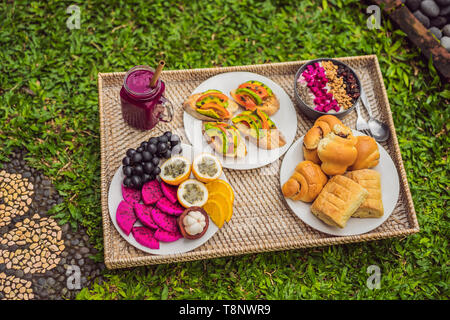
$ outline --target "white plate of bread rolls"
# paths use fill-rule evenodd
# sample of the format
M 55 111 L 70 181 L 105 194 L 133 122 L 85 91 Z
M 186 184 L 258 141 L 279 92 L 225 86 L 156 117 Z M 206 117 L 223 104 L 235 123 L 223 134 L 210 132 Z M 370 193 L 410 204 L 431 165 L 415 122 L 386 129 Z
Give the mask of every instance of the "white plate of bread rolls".
M 319 117 L 305 135 L 294 142 L 286 154 L 282 162 L 280 172 L 280 181 L 282 192 L 290 209 L 305 223 L 315 229 L 325 233 L 340 236 L 348 236 L 366 233 L 378 227 L 387 220 L 397 204 L 400 188 L 397 170 L 394 163 L 386 150 L 372 138 L 347 127 L 337 118 L 331 115 Z

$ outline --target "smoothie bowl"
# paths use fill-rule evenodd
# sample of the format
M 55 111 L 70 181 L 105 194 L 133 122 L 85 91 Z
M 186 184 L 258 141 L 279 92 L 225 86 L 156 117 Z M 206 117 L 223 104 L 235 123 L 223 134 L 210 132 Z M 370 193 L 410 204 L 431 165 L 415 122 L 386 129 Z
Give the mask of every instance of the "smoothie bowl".
M 360 97 L 361 83 L 356 73 L 347 65 L 337 60 L 326 58 L 321 58 L 310 61 L 302 66 L 296 73 L 294 81 L 294 92 L 295 98 L 300 110 L 310 118 L 315 119 L 326 114 L 331 114 L 339 118 L 342 118 L 353 110 Z

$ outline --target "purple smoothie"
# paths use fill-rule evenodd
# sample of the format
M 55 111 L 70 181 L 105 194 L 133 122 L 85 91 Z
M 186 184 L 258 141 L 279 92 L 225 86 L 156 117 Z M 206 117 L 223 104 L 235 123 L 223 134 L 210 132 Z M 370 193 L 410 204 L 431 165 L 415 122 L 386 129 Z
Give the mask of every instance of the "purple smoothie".
M 124 83 L 120 92 L 122 115 L 125 122 L 134 127 L 143 130 L 149 130 L 156 126 L 160 120 L 164 109 L 165 98 L 163 96 L 165 89 L 164 81 L 158 80 L 154 88 L 150 88 L 150 82 L 155 71 L 151 68 L 146 66 L 136 66 L 129 70 L 125 76 Z

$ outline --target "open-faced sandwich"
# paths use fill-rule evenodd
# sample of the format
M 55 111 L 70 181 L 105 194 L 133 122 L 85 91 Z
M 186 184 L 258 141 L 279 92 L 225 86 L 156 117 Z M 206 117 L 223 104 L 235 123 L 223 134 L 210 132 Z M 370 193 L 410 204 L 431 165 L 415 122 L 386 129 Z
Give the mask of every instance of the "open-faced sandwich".
M 276 96 L 269 87 L 264 84 L 260 82 L 255 80 L 251 80 L 246 82 L 242 84 L 236 89 L 231 91 L 230 93 L 233 98 L 236 102 L 247 110 L 251 111 L 260 110 L 264 112 L 270 116 L 276 113 L 280 109 L 280 104 Z
M 257 109 L 254 111 L 244 111 L 232 119 L 233 123 L 239 131 L 253 143 L 254 143 L 259 147 L 265 149 L 275 149 L 281 147 L 286 144 L 285 138 L 277 128 L 274 122 L 270 119 L 266 113 L 261 110 Z
M 231 119 L 232 115 L 238 109 L 238 105 L 219 90 L 208 90 L 202 93 L 193 94 L 182 104 L 185 111 L 197 119 L 209 121 L 219 121 Z
M 212 146 L 215 151 L 224 156 L 229 157 L 236 157 L 240 158 L 245 156 L 247 152 L 245 144 L 241 136 L 239 131 L 233 126 L 223 122 L 205 122 L 203 125 L 203 133 L 208 143 Z

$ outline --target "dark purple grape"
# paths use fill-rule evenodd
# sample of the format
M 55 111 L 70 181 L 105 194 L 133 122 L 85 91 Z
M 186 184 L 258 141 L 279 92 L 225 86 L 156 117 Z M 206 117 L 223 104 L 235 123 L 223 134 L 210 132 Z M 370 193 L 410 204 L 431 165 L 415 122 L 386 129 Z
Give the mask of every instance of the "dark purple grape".
M 136 150 L 132 149 L 128 149 L 126 153 L 127 156 L 131 158 L 132 158 L 132 157 L 136 152 Z
M 154 137 L 153 137 L 149 139 L 149 143 L 152 144 L 156 145 L 158 142 L 158 138 Z
M 143 181 L 141 177 L 136 175 L 133 175 L 131 178 L 131 182 L 134 188 L 139 189 L 142 187 L 143 183 Z
M 142 165 L 140 164 L 138 164 L 133 167 L 133 174 L 138 176 L 142 176 L 144 172 L 144 169 Z
M 146 162 L 151 161 L 151 160 L 153 157 L 151 153 L 148 151 L 146 150 L 142 152 L 142 157 L 144 162 Z
M 161 154 L 162 157 L 167 159 L 171 157 L 172 153 L 171 154 L 171 150 L 167 149 L 169 150 L 167 150 Z
M 131 164 L 131 160 L 130 157 L 126 156 L 128 157 L 124 157 L 122 161 L 122 164 L 125 166 L 127 166 Z
M 150 181 L 152 176 L 146 173 L 144 173 L 143 178 L 142 176 L 144 183 L 145 183 Z
M 172 137 L 172 132 L 170 131 L 166 131 L 165 133 L 164 131 L 164 136 L 168 136 L 167 137 L 170 141 L 171 135 Z
M 142 160 L 142 154 L 137 152 L 135 153 L 134 153 L 132 157 L 133 163 L 140 163 Z
M 161 172 L 161 171 L 160 167 L 155 167 L 152 173 L 152 174 L 156 176 L 160 174 Z
M 132 184 L 131 179 L 130 177 L 125 177 L 123 181 L 123 185 L 127 187 L 131 187 Z
M 182 152 L 182 148 L 180 144 L 173 146 L 171 150 L 171 154 L 173 155 L 180 154 Z
M 151 174 L 152 173 L 155 166 L 154 166 L 152 162 L 145 162 L 143 166 L 144 172 L 149 173 L 147 174 Z
M 165 136 L 166 135 L 162 135 L 158 137 L 158 142 L 162 143 L 161 142 L 167 143 L 169 141 L 169 137 Z
M 149 143 L 147 141 L 143 141 L 140 146 L 141 147 L 145 150 L 146 150 Z
M 147 147 L 147 149 L 151 154 L 155 154 L 157 151 L 157 145 L 155 144 L 149 144 Z
M 133 173 L 133 168 L 130 166 L 123 166 L 123 172 L 125 176 L 130 177 Z
M 154 157 L 153 158 L 151 162 L 155 165 L 153 166 L 158 166 L 160 161 L 160 158 L 156 156 Z
M 135 150 L 139 153 L 141 153 L 145 150 L 144 149 L 143 147 L 139 147 Z
M 175 134 L 173 134 L 170 139 L 170 143 L 172 147 L 179 144 L 181 141 L 179 136 Z
M 158 143 L 157 149 L 158 153 L 162 154 L 163 153 L 167 150 L 168 150 L 168 144 L 165 142 L 162 142 Z

